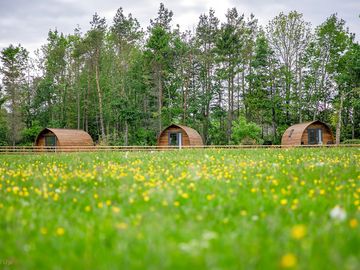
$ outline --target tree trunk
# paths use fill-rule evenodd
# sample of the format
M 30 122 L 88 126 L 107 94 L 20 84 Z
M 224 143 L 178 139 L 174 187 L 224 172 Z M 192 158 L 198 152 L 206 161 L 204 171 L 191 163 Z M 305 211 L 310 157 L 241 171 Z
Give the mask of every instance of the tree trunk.
M 81 117 L 80 106 L 80 97 L 79 88 L 77 91 L 77 129 L 80 129 L 80 121 Z
M 128 122 L 129 121 L 125 120 L 125 132 L 124 136 L 125 134 L 124 138 L 124 142 L 125 146 L 128 146 Z
M 352 136 L 352 140 L 356 139 L 355 138 L 355 126 L 354 119 L 354 115 L 355 111 L 354 113 L 354 108 L 352 108 L 351 121 L 351 126 Z
M 159 135 L 162 130 L 162 99 L 163 91 L 161 79 L 161 72 L 162 71 L 158 70 L 158 83 L 157 81 L 158 87 L 158 117 L 159 131 Z
M 302 72 L 300 64 L 298 67 L 298 82 L 297 86 L 298 98 L 299 116 L 299 123 L 301 123 L 303 122 L 302 105 Z
M 342 118 L 342 111 L 344 96 L 343 92 L 340 97 L 340 104 L 338 112 L 338 116 L 336 128 L 336 145 L 339 145 L 340 143 L 341 128 Z
M 77 112 L 77 129 L 80 129 L 81 114 L 80 99 L 80 89 L 78 81 L 79 79 L 79 67 L 77 64 L 76 69 L 76 81 L 77 89 L 75 90 L 77 94 L 76 98 Z
M 11 137 L 12 145 L 15 146 L 16 142 L 16 136 L 17 138 L 16 129 L 16 125 L 17 121 L 16 116 L 16 108 L 15 101 L 16 103 L 15 92 L 15 88 L 13 84 L 11 87 L 11 121 L 10 119 L 11 125 Z
M 276 111 L 275 96 L 276 92 L 274 78 L 272 77 L 270 89 L 271 89 L 271 95 L 272 105 L 271 109 L 272 113 L 272 124 L 273 140 L 273 144 L 275 143 L 276 139 Z
M 249 118 L 248 113 L 248 107 L 246 95 L 245 84 L 245 64 L 243 64 L 242 77 L 241 87 L 242 89 L 242 95 L 243 101 L 245 112 L 245 118 L 247 119 Z
M 285 78 L 286 83 L 285 88 L 285 92 L 286 114 L 286 120 L 287 124 L 290 124 L 290 105 L 291 87 L 291 81 L 290 68 L 287 64 L 286 67 L 286 80 Z
M 186 77 L 185 84 L 185 86 L 183 86 L 183 118 L 182 120 L 184 125 L 186 125 L 186 121 L 187 107 L 188 89 L 189 85 L 189 81 Z
M 66 110 L 66 103 L 67 99 L 66 101 L 67 93 L 67 86 L 66 82 L 63 82 L 64 86 L 62 96 L 61 113 L 61 125 L 63 126 L 67 124 L 66 121 L 67 123 Z
M 91 84 L 90 80 L 91 72 L 91 66 L 89 63 L 89 67 L 87 81 L 87 89 L 85 94 L 84 105 L 84 111 L 83 116 L 84 114 L 83 127 L 84 125 L 83 129 L 87 132 L 88 132 L 88 111 L 89 99 Z
M 96 83 L 98 96 L 99 106 L 99 115 L 101 134 L 101 139 L 106 141 L 105 132 L 104 122 L 103 117 L 102 98 L 102 96 L 99 79 L 99 59 L 97 59 L 95 68 L 96 78 Z
M 230 142 L 231 130 L 232 115 L 231 100 L 231 85 L 230 78 L 228 78 L 228 106 L 227 123 L 226 135 L 227 143 L 229 143 Z

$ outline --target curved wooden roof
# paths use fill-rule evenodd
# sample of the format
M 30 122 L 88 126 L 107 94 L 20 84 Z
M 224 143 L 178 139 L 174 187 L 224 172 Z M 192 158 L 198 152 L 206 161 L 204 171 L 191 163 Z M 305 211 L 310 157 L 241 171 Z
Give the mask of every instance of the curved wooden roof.
M 199 145 L 203 145 L 203 141 L 201 135 L 194 129 L 187 126 L 180 125 L 176 124 L 172 124 L 164 129 L 160 134 L 158 137 L 158 142 L 159 144 L 159 140 L 163 134 L 168 129 L 172 127 L 177 127 L 181 129 L 188 135 L 190 143 L 190 145 L 195 145 L 193 146 Z
M 93 146 L 94 144 L 92 139 L 90 135 L 86 132 L 82 130 L 72 129 L 49 128 L 44 128 L 39 134 L 36 139 L 35 143 L 37 144 L 39 139 L 41 135 L 50 131 L 52 133 L 57 137 L 58 143 L 61 146 Z
M 289 127 L 284 133 L 282 137 L 281 144 L 284 145 L 301 145 L 301 141 L 303 134 L 307 127 L 308 127 L 313 124 L 321 124 L 328 128 L 328 129 L 332 136 L 333 136 L 331 129 L 327 124 L 322 122 L 318 120 L 314 121 L 313 121 L 296 124 Z

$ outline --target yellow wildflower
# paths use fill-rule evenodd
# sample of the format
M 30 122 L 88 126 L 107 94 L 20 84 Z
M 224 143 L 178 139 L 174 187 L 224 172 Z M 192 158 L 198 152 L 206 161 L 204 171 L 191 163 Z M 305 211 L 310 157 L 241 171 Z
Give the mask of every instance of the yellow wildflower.
M 246 216 L 247 215 L 247 211 L 245 210 L 241 210 L 240 212 L 241 216 Z
M 288 202 L 287 199 L 281 199 L 280 204 L 283 205 L 287 205 Z
M 128 228 L 128 225 L 125 223 L 124 222 L 116 224 L 116 227 L 121 230 L 124 230 Z
M 163 206 L 168 206 L 168 202 L 165 200 L 163 200 L 162 203 Z
M 296 266 L 297 264 L 297 258 L 294 254 L 290 253 L 286 253 L 281 259 L 281 260 L 280 264 L 282 268 L 292 268 Z
M 358 225 L 358 221 L 355 219 L 351 219 L 349 222 L 349 226 L 352 228 L 356 228 Z
M 64 235 L 65 231 L 63 227 L 58 227 L 56 230 L 56 235 L 60 236 Z
M 292 228 L 291 232 L 291 236 L 292 238 L 297 240 L 301 239 L 306 235 L 307 231 L 306 227 L 304 226 L 306 225 L 298 224 L 300 225 L 296 225 Z
M 189 195 L 187 193 L 183 193 L 182 192 L 181 197 L 185 199 L 189 198 Z

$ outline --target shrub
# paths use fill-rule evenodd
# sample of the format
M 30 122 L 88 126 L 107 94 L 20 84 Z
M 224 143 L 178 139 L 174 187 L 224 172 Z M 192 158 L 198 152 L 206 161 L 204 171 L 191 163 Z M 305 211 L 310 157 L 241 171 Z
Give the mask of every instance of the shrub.
M 360 144 L 360 139 L 348 139 L 346 140 L 345 140 L 341 143 L 344 144 Z
M 240 116 L 238 120 L 234 123 L 232 131 L 232 139 L 235 144 L 249 144 L 251 145 L 256 144 L 260 144 L 262 143 L 261 134 L 261 129 L 256 123 L 252 122 L 247 122 L 245 118 L 246 117 Z
M 23 129 L 21 132 L 22 139 L 20 144 L 23 145 L 32 145 L 34 142 L 37 136 L 42 129 L 39 122 L 38 121 L 34 121 L 31 127 Z

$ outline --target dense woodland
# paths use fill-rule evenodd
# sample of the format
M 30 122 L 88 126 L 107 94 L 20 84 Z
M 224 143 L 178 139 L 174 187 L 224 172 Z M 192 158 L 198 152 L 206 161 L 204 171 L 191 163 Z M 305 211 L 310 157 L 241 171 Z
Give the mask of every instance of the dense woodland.
M 256 16 L 245 17 L 235 8 L 228 10 L 225 21 L 220 22 L 213 9 L 200 16 L 194 31 L 182 31 L 180 26 L 172 24 L 173 12 L 161 4 L 157 15 L 146 29 L 142 28 L 136 18 L 119 8 L 112 22 L 108 22 L 98 14 L 94 15 L 90 23 L 90 29 L 84 33 L 77 27 L 72 34 L 60 33 L 56 30 L 49 30 L 47 43 L 36 51 L 36 57 L 30 57 L 28 51 L 20 45 L 10 45 L 1 51 L 0 128 L 0 145 L 31 145 L 37 133 L 44 127 L 74 128 L 87 130 L 98 144 L 119 145 L 150 145 L 155 143 L 157 134 L 171 122 L 190 126 L 198 130 L 206 144 L 245 143 L 234 135 L 234 130 L 245 126 L 250 129 L 249 136 L 257 143 L 279 144 L 282 134 L 289 125 L 317 119 L 329 123 L 341 141 L 360 138 L 360 45 L 346 27 L 346 23 L 335 14 L 328 17 L 321 25 L 314 27 L 304 20 L 302 14 L 294 11 L 287 14 L 281 13 L 264 26 L 259 25 Z

